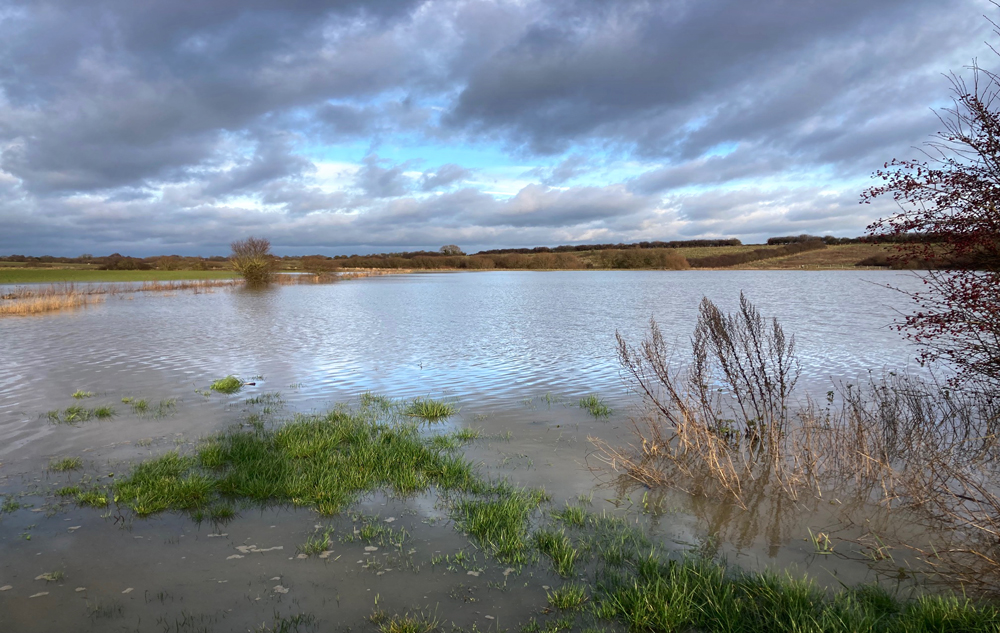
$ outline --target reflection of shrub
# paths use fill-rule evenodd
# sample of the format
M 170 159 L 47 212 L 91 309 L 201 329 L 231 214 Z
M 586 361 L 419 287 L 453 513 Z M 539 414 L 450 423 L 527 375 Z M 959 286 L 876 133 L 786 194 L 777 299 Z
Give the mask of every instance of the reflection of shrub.
M 270 251 L 270 241 L 262 238 L 249 237 L 243 240 L 234 241 L 231 245 L 232 251 L 230 261 L 234 269 L 251 285 L 261 285 L 270 282 L 276 267 L 276 262 Z

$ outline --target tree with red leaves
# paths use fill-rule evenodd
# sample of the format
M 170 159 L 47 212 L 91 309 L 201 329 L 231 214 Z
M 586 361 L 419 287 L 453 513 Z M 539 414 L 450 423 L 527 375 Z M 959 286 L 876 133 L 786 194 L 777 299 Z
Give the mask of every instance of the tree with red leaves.
M 973 63 L 971 85 L 953 73 L 951 80 L 954 96 L 952 106 L 937 113 L 944 128 L 924 148 L 925 160 L 892 160 L 872 175 L 883 182 L 862 192 L 862 203 L 869 203 L 881 196 L 891 196 L 901 211 L 868 226 L 871 237 L 900 236 L 913 233 L 923 234 L 926 240 L 899 240 L 895 245 L 897 261 L 928 261 L 932 269 L 922 274 L 925 290 L 910 294 L 919 307 L 898 326 L 922 346 L 921 362 L 945 358 L 958 370 L 951 384 L 983 382 L 992 387 L 1000 386 L 1000 107 L 1000 76 Z

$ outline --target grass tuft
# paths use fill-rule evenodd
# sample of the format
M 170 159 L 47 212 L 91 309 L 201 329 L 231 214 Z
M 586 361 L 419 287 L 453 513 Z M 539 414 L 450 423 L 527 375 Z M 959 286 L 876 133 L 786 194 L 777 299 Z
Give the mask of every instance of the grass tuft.
M 579 407 L 585 409 L 592 415 L 597 418 L 606 418 L 610 416 L 612 412 L 611 408 L 606 405 L 596 394 L 591 394 L 579 400 Z
M 94 408 L 91 412 L 94 418 L 101 419 L 109 419 L 115 416 L 116 412 L 112 405 L 104 405 L 99 407 Z
M 422 418 L 429 421 L 437 421 L 449 417 L 457 412 L 456 407 L 452 404 L 427 398 L 415 398 L 405 408 L 404 413 L 409 416 Z
M 68 457 L 66 458 L 50 460 L 48 467 L 49 471 L 63 472 L 78 469 L 82 467 L 82 459 L 77 457 Z
M 533 540 L 535 547 L 543 554 L 549 557 L 552 561 L 557 573 L 562 577 L 566 578 L 574 574 L 575 566 L 579 553 L 573 546 L 569 538 L 564 533 L 548 529 L 540 529 L 534 533 Z
M 585 587 L 577 583 L 568 583 L 559 588 L 546 593 L 549 604 L 553 607 L 562 610 L 568 610 L 581 608 L 588 599 Z
M 71 395 L 75 399 L 82 399 L 92 397 L 95 395 L 93 392 L 84 391 L 82 390 L 78 390 Z
M 545 493 L 537 490 L 515 489 L 508 484 L 503 483 L 494 487 L 493 494 L 483 498 L 462 499 L 456 503 L 453 510 L 453 516 L 460 528 L 475 538 L 499 560 L 506 563 L 523 564 L 527 563 L 528 537 L 528 521 L 533 512 L 546 497 Z
M 210 390 L 227 394 L 232 394 L 241 390 L 243 386 L 243 382 L 238 378 L 232 375 L 229 375 L 224 378 L 217 380 L 210 385 Z

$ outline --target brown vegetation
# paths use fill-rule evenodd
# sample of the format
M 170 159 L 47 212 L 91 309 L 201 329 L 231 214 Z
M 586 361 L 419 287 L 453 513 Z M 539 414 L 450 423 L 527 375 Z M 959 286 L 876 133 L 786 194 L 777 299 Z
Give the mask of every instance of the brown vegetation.
M 634 422 L 635 444 L 620 448 L 592 438 L 603 464 L 621 477 L 619 484 L 677 488 L 706 499 L 723 500 L 753 515 L 764 504 L 770 513 L 785 500 L 792 505 L 820 499 L 842 502 L 843 522 L 872 527 L 867 521 L 875 511 L 904 514 L 908 523 L 923 528 L 920 538 L 894 544 L 908 548 L 941 577 L 995 593 L 1000 583 L 1000 401 L 992 392 L 951 390 L 915 379 L 891 374 L 862 386 L 848 385 L 832 389 L 824 406 L 789 399 L 798 373 L 792 338 L 786 338 L 777 322 L 764 320 L 744 297 L 736 315 L 723 315 L 710 301 L 703 301 L 695 333 L 690 366 L 684 370 L 673 367 L 674 351 L 667 347 L 654 321 L 648 338 L 635 348 L 618 337 L 620 363 L 648 405 L 646 415 Z
M 38 296 L 18 299 L 8 299 L 0 300 L 0 316 L 25 316 L 55 311 L 71 309 L 94 303 L 104 301 L 104 296 L 72 292 L 61 295 Z

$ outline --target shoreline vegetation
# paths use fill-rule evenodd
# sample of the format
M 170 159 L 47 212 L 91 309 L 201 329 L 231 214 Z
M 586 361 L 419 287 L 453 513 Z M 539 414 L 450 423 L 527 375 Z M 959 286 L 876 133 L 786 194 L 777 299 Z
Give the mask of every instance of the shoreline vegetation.
M 504 574 L 532 575 L 543 569 L 559 577 L 558 586 L 546 588 L 549 607 L 540 613 L 520 613 L 520 631 L 599 630 L 613 622 L 637 631 L 768 631 L 791 630 L 844 632 L 947 631 L 996 631 L 1000 625 L 1000 608 L 993 602 L 958 593 L 913 591 L 899 596 L 874 583 L 825 591 L 809 579 L 785 573 L 743 571 L 702 551 L 670 552 L 654 542 L 631 518 L 592 511 L 582 502 L 554 500 L 542 489 L 518 487 L 504 479 L 489 479 L 462 449 L 482 436 L 476 429 L 438 430 L 432 423 L 455 412 L 448 403 L 424 399 L 401 401 L 366 392 L 355 407 L 341 405 L 327 412 L 283 419 L 258 411 L 223 432 L 206 438 L 190 451 L 174 450 L 135 464 L 112 484 L 96 485 L 83 479 L 56 491 L 57 495 L 97 509 L 113 507 L 130 522 L 165 512 L 184 513 L 194 520 L 223 525 L 240 519 L 240 512 L 271 506 L 295 506 L 328 517 L 349 512 L 359 499 L 379 491 L 402 498 L 432 492 L 460 531 Z M 434 631 L 441 624 L 420 614 L 385 612 L 377 605 L 370 619 L 384 631 Z M 352 535 L 373 546 L 396 546 L 402 553 L 406 530 L 395 531 L 372 519 Z M 330 532 L 298 548 L 306 556 L 330 554 Z M 414 415 L 413 410 L 432 405 L 444 415 Z
M 182 271 L 171 271 L 165 276 L 156 275 L 161 271 L 136 271 L 131 279 L 115 273 L 110 281 L 100 275 L 108 274 L 104 271 L 80 271 L 85 281 L 81 280 L 79 285 L 73 282 L 23 285 L 0 295 L 0 316 L 28 316 L 83 307 L 105 301 L 107 297 L 122 297 L 137 293 L 171 293 L 181 291 L 189 291 L 195 293 L 211 293 L 218 289 L 230 289 L 243 286 L 245 281 L 229 275 L 219 278 L 184 279 Z M 408 270 L 355 270 L 323 275 L 305 274 L 292 274 L 276 275 L 271 282 L 280 285 L 290 285 L 330 283 L 353 278 L 412 272 Z M 21 273 L 54 272 L 47 269 L 42 271 L 21 269 Z

